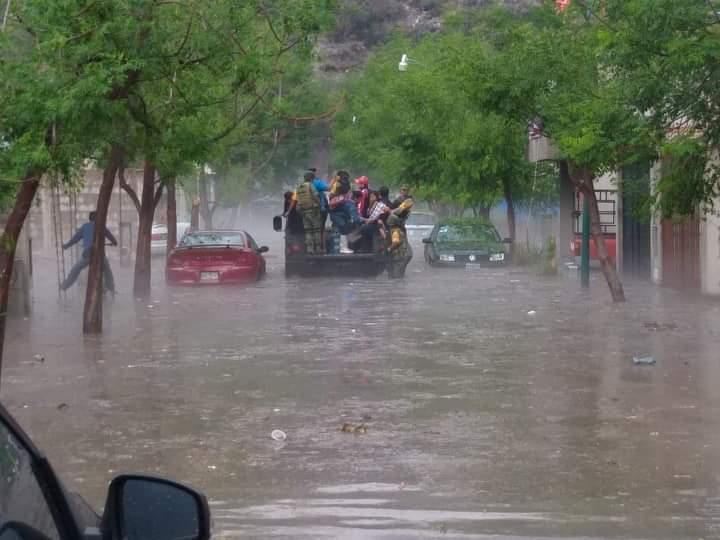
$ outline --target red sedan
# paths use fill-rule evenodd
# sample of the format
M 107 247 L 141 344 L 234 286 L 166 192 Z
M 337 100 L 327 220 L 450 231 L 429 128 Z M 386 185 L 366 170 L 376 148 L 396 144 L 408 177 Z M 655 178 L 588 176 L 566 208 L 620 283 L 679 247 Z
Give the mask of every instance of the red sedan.
M 260 279 L 266 274 L 266 263 L 262 255 L 269 250 L 266 246 L 258 247 L 255 241 L 247 232 L 235 230 L 219 230 L 217 231 L 197 231 L 186 234 L 177 248 L 172 251 L 167 260 L 166 279 L 169 284 L 176 285 L 210 284 L 246 282 Z

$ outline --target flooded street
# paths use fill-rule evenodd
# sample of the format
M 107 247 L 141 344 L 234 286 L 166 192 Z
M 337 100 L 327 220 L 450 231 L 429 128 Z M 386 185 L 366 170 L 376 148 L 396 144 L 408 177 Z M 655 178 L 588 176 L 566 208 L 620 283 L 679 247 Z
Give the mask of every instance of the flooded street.
M 34 317 L 11 323 L 3 379 L 3 401 L 47 455 L 68 484 L 100 509 L 109 479 L 123 471 L 169 475 L 203 490 L 211 501 L 215 538 L 637 538 L 696 539 L 720 536 L 720 303 L 638 282 L 627 282 L 628 304 L 613 306 L 600 275 L 593 275 L 592 293 L 582 292 L 574 276 L 546 279 L 517 269 L 447 270 L 426 268 L 418 250 L 405 280 L 284 279 L 278 238 L 269 233 L 257 239 L 271 241 L 267 280 L 243 287 L 167 289 L 161 269 L 156 267 L 152 301 L 135 301 L 131 294 L 131 268 L 114 267 L 120 294 L 106 306 L 105 335 L 84 340 L 81 333 L 82 289 L 58 300 L 53 258 L 36 260 Z M 344 423 L 367 425 L 367 433 L 341 432 Z M 654 356 L 656 365 L 634 366 L 633 357 Z M 269 436 L 274 429 L 284 430 L 288 440 L 278 443 Z

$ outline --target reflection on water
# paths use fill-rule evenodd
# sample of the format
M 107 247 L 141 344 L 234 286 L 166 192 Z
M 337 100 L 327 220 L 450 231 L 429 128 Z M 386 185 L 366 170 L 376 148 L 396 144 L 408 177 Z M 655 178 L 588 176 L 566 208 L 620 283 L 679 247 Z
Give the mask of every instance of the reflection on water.
M 600 280 L 586 296 L 572 279 L 544 280 L 513 270 L 460 271 L 427 269 L 415 260 L 405 280 L 284 280 L 281 257 L 268 257 L 269 279 L 246 287 L 166 290 L 159 271 L 152 299 L 138 303 L 130 297 L 129 269 L 116 269 L 121 293 L 107 308 L 106 333 L 100 338 L 81 338 L 81 294 L 60 300 L 39 263 L 34 319 L 11 324 L 2 398 L 48 454 L 68 482 L 100 507 L 109 478 L 121 471 L 143 471 L 173 476 L 204 490 L 212 501 L 216 535 L 222 538 L 476 538 L 481 537 L 710 538 L 719 536 L 720 364 L 720 306 L 716 303 L 637 283 L 627 284 L 629 304 L 613 307 Z M 367 434 L 341 433 L 343 422 L 367 424 Z M 632 356 L 655 356 L 655 366 L 633 367 Z M 287 432 L 288 440 L 278 443 L 269 437 L 274 428 Z M 43 364 L 32 360 L 35 353 L 45 356 Z

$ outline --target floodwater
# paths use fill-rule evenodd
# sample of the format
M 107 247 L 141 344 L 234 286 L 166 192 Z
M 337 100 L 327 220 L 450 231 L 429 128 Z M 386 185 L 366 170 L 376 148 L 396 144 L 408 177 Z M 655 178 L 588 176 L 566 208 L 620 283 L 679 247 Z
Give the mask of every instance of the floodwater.
M 448 270 L 425 268 L 418 253 L 404 281 L 345 279 L 285 280 L 277 236 L 257 233 L 258 241 L 272 242 L 267 279 L 257 284 L 226 288 L 166 289 L 160 269 L 156 273 L 154 294 L 149 301 L 135 301 L 129 292 L 131 270 L 114 264 L 120 295 L 106 306 L 105 334 L 99 338 L 81 337 L 81 290 L 58 299 L 54 258 L 36 259 L 35 312 L 30 320 L 14 321 L 9 330 L 2 392 L 4 401 L 70 485 L 100 509 L 108 482 L 117 473 L 130 471 L 169 475 L 203 490 L 210 500 L 216 538 L 373 538 L 600 538 L 695 539 L 720 536 L 720 303 L 636 282 L 627 283 L 628 304 L 612 306 L 600 276 L 593 276 L 591 293 L 582 292 L 575 277 L 542 278 L 516 269 Z M 366 424 L 367 433 L 342 433 L 343 423 Z M 633 356 L 654 356 L 656 365 L 633 366 Z M 287 441 L 277 443 L 269 436 L 274 429 L 286 431 Z

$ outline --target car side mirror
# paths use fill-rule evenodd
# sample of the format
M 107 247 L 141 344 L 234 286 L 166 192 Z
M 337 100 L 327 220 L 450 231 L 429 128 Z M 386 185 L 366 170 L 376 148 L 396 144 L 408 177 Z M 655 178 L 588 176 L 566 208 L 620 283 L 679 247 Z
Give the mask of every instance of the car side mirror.
M 503 241 L 504 244 L 511 244 L 513 243 L 511 238 L 504 238 Z
M 0 540 L 50 540 L 44 534 L 30 526 L 20 522 L 14 521 L 7 521 L 0 528 Z
M 262 246 L 256 251 L 260 254 L 266 253 L 269 251 L 269 247 L 265 246 Z
M 278 232 L 282 231 L 282 216 L 275 216 L 273 219 L 273 227 L 274 231 Z
M 200 493 L 187 486 L 162 478 L 138 475 L 122 475 L 115 478 L 110 484 L 102 522 L 103 540 L 210 540 L 210 512 L 206 498 Z
M 422 239 L 422 243 L 426 244 L 430 244 L 432 243 L 432 239 L 428 237 Z

